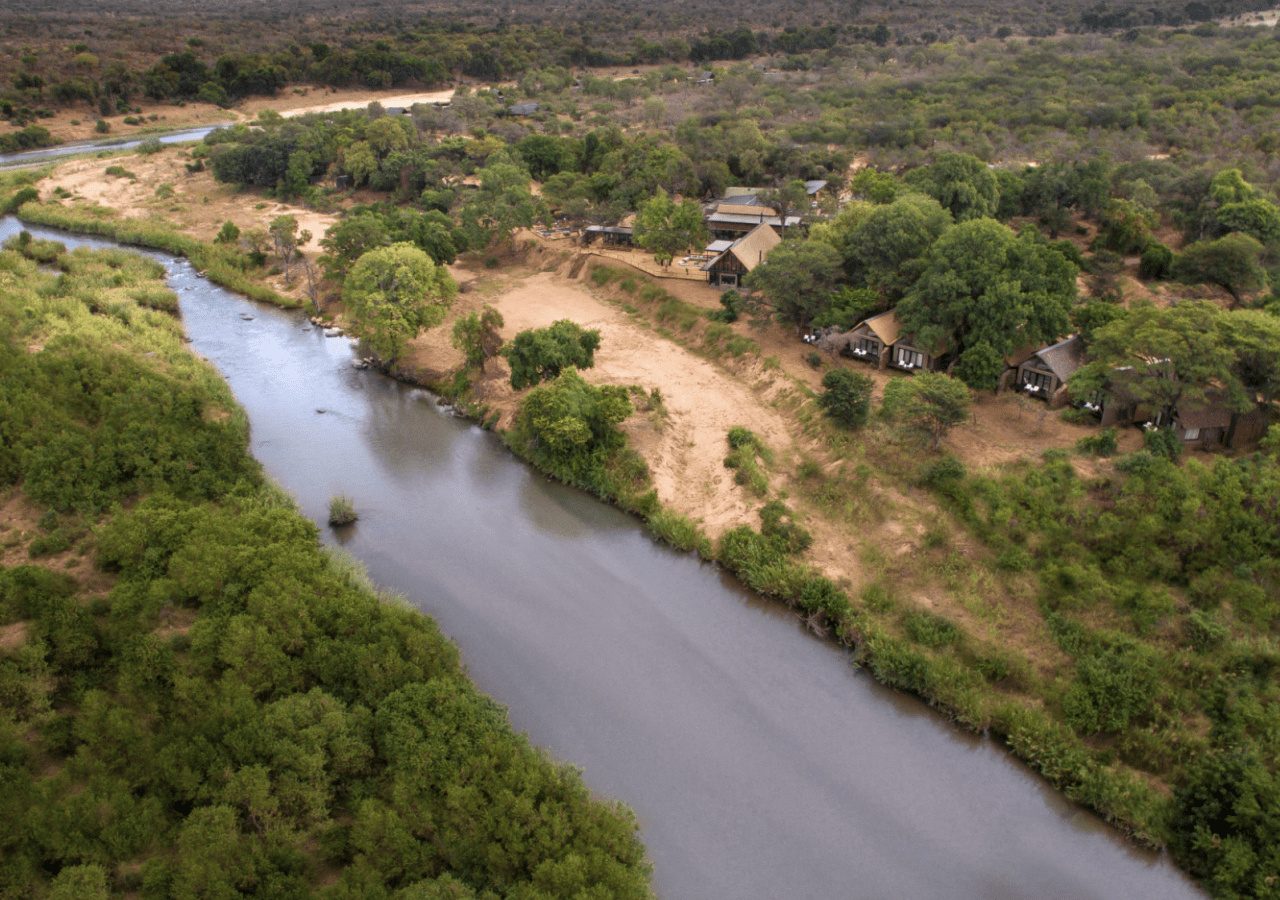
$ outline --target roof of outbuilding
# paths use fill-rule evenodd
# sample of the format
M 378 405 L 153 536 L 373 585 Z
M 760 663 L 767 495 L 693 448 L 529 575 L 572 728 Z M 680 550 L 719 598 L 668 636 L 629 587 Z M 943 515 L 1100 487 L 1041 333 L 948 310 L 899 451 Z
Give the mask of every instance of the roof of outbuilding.
M 1079 335 L 1074 335 L 1055 344 L 1037 351 L 1034 355 L 1062 382 L 1066 382 L 1072 374 L 1084 364 L 1085 356 L 1084 342 Z
M 781 243 L 781 238 L 773 227 L 767 224 L 761 224 L 739 240 L 735 241 L 725 250 L 704 266 L 704 270 L 710 269 L 727 254 L 732 254 L 741 264 L 748 273 L 762 263 L 774 247 Z
M 897 342 L 900 335 L 901 326 L 894 311 L 890 310 L 865 320 L 855 327 L 855 331 L 864 327 L 877 337 L 884 345 L 891 345 Z

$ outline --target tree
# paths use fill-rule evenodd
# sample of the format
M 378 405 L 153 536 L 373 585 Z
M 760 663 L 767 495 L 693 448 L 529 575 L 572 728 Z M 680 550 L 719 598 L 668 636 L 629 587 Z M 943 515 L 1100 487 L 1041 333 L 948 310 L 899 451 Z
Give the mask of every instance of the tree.
M 746 276 L 745 284 L 761 294 L 763 299 L 751 298 L 754 305 L 767 307 L 785 319 L 802 326 L 806 325 L 827 306 L 842 274 L 842 261 L 839 253 L 829 243 L 813 240 L 787 240 L 776 246 L 765 260 Z
M 896 309 L 905 332 L 930 345 L 947 347 L 961 354 L 975 345 L 984 344 L 1001 357 L 1023 345 L 1047 343 L 1067 332 L 1070 312 L 1076 293 L 1076 268 L 1062 253 L 1029 231 L 1016 235 L 1005 226 L 988 218 L 957 224 L 938 239 L 926 257 L 924 272 Z
M 443 267 L 437 266 L 425 252 L 409 243 L 398 243 L 366 252 L 352 267 L 343 286 L 343 300 L 355 330 L 379 358 L 391 365 L 401 355 L 406 345 L 420 330 L 440 324 L 457 290 L 457 285 Z
M 1237 310 L 1219 317 L 1220 334 L 1234 356 L 1234 371 L 1249 397 L 1260 396 L 1267 406 L 1280 394 L 1280 317 L 1260 310 Z
M 1261 262 L 1263 247 L 1256 239 L 1243 233 L 1233 233 L 1217 239 L 1200 241 L 1187 246 L 1174 262 L 1173 273 L 1177 279 L 1190 283 L 1205 282 L 1222 287 L 1230 294 L 1234 305 L 1239 305 L 1245 294 L 1263 290 L 1268 284 L 1267 274 Z
M 967 419 L 970 401 L 970 392 L 963 383 L 944 374 L 924 371 L 905 378 L 892 379 L 886 387 L 882 407 L 882 414 L 892 421 L 896 421 L 909 433 L 926 438 L 930 443 L 931 448 L 936 450 L 949 430 Z
M 861 168 L 850 180 L 849 187 L 853 197 L 878 204 L 890 203 L 910 190 L 903 182 L 890 172 L 884 172 L 872 167 Z
M 471 312 L 456 321 L 452 333 L 452 345 L 464 354 L 467 366 L 483 370 L 487 360 L 498 354 L 502 344 L 500 330 L 504 324 L 503 316 L 493 307 L 487 305 L 479 312 Z
M 1266 199 L 1256 198 L 1242 201 L 1224 204 L 1217 210 L 1217 220 L 1220 230 L 1227 232 L 1239 232 L 1249 235 L 1265 245 L 1280 242 L 1280 207 Z
M 908 184 L 933 197 L 944 207 L 948 209 L 957 222 L 993 216 L 999 207 L 999 188 L 997 179 L 985 163 L 970 154 L 943 154 L 935 163 L 909 171 L 905 179 Z
M 1152 239 L 1152 230 L 1156 223 L 1155 212 L 1134 201 L 1114 198 L 1107 206 L 1102 218 L 1099 231 L 1099 245 L 1121 254 L 1140 253 Z
M 371 145 L 366 141 L 355 141 L 343 149 L 341 153 L 341 166 L 352 178 L 354 186 L 358 187 L 366 184 L 378 168 L 378 160 Z
M 520 405 L 511 432 L 513 445 L 563 480 L 585 486 L 597 486 L 609 455 L 623 446 L 625 439 L 617 427 L 633 410 L 625 388 L 617 386 L 596 387 L 589 384 L 573 369 L 566 369 L 551 382 L 534 388 Z
M 388 245 L 392 242 L 386 225 L 381 217 L 371 212 L 362 212 L 342 218 L 329 229 L 321 240 L 321 247 L 326 251 L 319 261 L 329 278 L 340 281 L 356 260 L 374 248 Z
M 1211 390 L 1221 389 L 1238 400 L 1244 396 L 1234 369 L 1235 357 L 1222 329 L 1222 316 L 1231 315 L 1206 301 L 1187 301 L 1165 310 L 1148 303 L 1135 305 L 1125 315 L 1095 330 L 1089 349 L 1090 361 L 1070 378 L 1070 388 L 1075 396 L 1088 396 L 1105 389 L 1164 411 L 1178 406 L 1182 401 L 1204 402 Z
M 600 331 L 584 329 L 570 320 L 560 320 L 545 328 L 525 330 L 519 333 L 500 353 L 508 360 L 511 370 L 511 386 L 517 390 L 556 378 L 565 368 L 587 369 L 594 365 L 594 353 L 600 344 Z
M 840 248 L 845 260 L 846 271 L 856 279 L 860 279 L 890 302 L 896 301 L 912 286 L 924 267 L 924 259 L 931 246 L 952 225 L 952 216 L 935 199 L 922 194 L 912 193 L 900 197 L 887 204 L 872 208 L 846 234 Z
M 635 220 L 635 239 L 640 246 L 654 254 L 656 260 L 663 265 L 668 265 L 677 252 L 704 245 L 708 236 L 700 204 L 690 198 L 676 204 L 665 191 L 660 189 L 655 196 L 640 207 Z
M 829 370 L 822 379 L 824 391 L 818 398 L 819 405 L 830 419 L 847 428 L 858 428 L 866 423 L 869 413 L 873 382 L 869 376 L 844 368 Z
M 290 215 L 281 215 L 272 220 L 268 228 L 276 255 L 282 261 L 286 283 L 292 283 L 291 265 L 295 257 L 299 254 L 298 247 L 311 239 L 311 233 L 305 230 L 299 231 L 298 223 L 295 217 Z
M 805 182 L 800 179 L 794 179 L 779 187 L 766 190 L 760 196 L 767 206 L 775 210 L 782 220 L 794 215 L 803 215 L 809 211 L 810 200 Z
M 480 185 L 460 212 L 459 217 L 471 247 L 476 249 L 511 241 L 515 229 L 530 227 L 547 216 L 545 203 L 531 193 L 529 186 L 530 177 L 527 171 L 514 163 L 504 154 L 494 154 L 487 166 L 479 170 Z

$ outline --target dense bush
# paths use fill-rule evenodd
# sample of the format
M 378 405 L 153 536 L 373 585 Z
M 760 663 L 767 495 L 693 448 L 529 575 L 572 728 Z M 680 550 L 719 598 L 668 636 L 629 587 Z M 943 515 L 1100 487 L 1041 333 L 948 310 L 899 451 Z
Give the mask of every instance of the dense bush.
M 845 427 L 854 428 L 864 425 L 869 415 L 873 383 L 869 376 L 847 369 L 832 369 L 824 375 L 822 382 L 824 391 L 819 398 L 819 404 L 828 417 Z
M 545 328 L 525 330 L 519 333 L 500 351 L 509 363 L 511 371 L 510 379 L 512 387 L 518 390 L 556 378 L 565 368 L 588 369 L 594 365 L 594 353 L 600 343 L 600 332 L 593 329 L 585 329 L 570 320 L 560 320 Z

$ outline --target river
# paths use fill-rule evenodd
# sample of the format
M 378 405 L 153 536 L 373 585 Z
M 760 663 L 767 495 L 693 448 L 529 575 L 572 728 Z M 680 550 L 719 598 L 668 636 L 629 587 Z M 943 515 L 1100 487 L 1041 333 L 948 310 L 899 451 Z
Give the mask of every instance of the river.
M 377 583 L 401 592 L 457 642 L 475 683 L 509 707 L 512 723 L 557 757 L 579 766 L 592 789 L 636 809 L 661 897 L 705 900 L 763 898 L 1188 898 L 1202 895 L 1166 858 L 1137 849 L 1091 814 L 1065 800 L 993 742 L 962 733 L 914 699 L 886 690 L 852 666 L 845 652 L 808 634 L 790 613 L 749 593 L 713 566 L 654 544 L 633 519 L 578 492 L 553 484 L 515 460 L 494 436 L 452 415 L 428 393 L 350 366 L 353 350 L 347 339 L 325 337 L 299 314 L 252 304 L 198 277 L 186 261 L 164 259 L 194 348 L 222 371 L 252 421 L 252 452 L 309 517 L 322 524 L 332 494 L 351 495 L 362 519 L 339 536 L 322 525 L 323 533 L 363 561 Z M 73 244 L 104 245 L 41 229 L 32 232 Z M 0 222 L 0 238 L 21 227 L 9 217 Z
M 197 127 L 125 139 L 115 138 L 65 144 L 39 149 L 0 154 L 0 168 L 40 164 L 71 155 L 103 151 L 115 152 L 134 149 L 146 140 L 153 138 L 164 144 L 197 142 L 218 128 L 234 123 L 227 122 L 214 125 Z

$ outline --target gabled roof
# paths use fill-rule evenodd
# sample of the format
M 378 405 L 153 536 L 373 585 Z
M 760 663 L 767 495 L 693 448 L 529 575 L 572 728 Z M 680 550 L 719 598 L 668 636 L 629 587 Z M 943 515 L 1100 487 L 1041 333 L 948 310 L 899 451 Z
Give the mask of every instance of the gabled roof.
M 1084 363 L 1085 353 L 1083 341 L 1078 334 L 1057 343 L 1039 350 L 1033 355 L 1064 384 Z
M 766 224 L 783 227 L 793 227 L 799 225 L 801 221 L 800 216 L 787 216 L 785 222 L 776 215 L 762 215 L 757 207 L 756 211 L 750 214 L 732 214 L 720 212 L 714 212 L 706 217 L 706 222 L 712 225 L 723 224 L 734 224 L 753 225 Z
M 857 325 L 855 330 L 865 328 L 873 334 L 886 346 L 896 343 L 900 334 L 900 325 L 894 311 L 891 310 L 865 320 Z
M 727 255 L 733 255 L 748 273 L 764 261 L 773 248 L 782 241 L 775 229 L 766 223 L 758 226 L 742 238 L 736 241 L 727 249 L 705 265 L 703 270 L 709 270 Z
M 1230 425 L 1231 417 L 1231 411 L 1224 405 L 1219 405 L 1210 398 L 1205 405 L 1195 405 L 1185 404 L 1176 411 L 1175 418 L 1183 428 L 1199 429 L 1212 428 L 1225 428 Z
M 705 247 L 705 252 L 709 253 L 718 254 L 722 253 L 727 250 L 733 245 L 734 241 L 730 240 L 714 240 Z
M 713 211 L 717 214 L 730 215 L 748 215 L 758 217 L 774 217 L 778 215 L 777 210 L 768 206 L 738 202 L 741 198 L 733 198 L 735 202 L 720 202 Z

